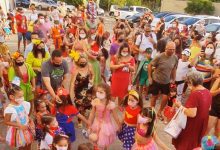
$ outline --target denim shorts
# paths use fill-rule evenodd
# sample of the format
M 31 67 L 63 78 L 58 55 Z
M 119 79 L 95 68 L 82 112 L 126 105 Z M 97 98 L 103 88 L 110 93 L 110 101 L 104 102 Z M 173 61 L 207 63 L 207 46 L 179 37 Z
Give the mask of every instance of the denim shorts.
M 26 40 L 26 33 L 17 32 L 19 33 L 17 33 L 18 37 L 18 41 L 21 41 L 23 37 L 23 40 Z

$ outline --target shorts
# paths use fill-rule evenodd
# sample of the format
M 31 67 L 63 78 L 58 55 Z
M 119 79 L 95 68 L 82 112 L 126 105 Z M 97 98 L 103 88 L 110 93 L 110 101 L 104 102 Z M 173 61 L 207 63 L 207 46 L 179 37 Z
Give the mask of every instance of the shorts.
M 23 37 L 24 42 L 26 39 L 26 33 L 17 32 L 19 33 L 17 33 L 18 37 L 18 41 L 21 41 Z
M 152 86 L 151 84 L 149 91 L 150 89 L 150 93 L 154 96 L 157 96 L 159 93 L 160 92 L 162 93 L 160 94 L 167 95 L 170 93 L 170 83 L 166 84 L 162 84 L 158 83 L 155 81 L 154 80 Z
M 218 105 L 212 105 L 211 109 L 209 113 L 210 116 L 217 117 L 219 120 L 220 118 L 220 109 Z
M 25 35 L 26 39 L 29 41 L 31 41 L 31 32 L 28 31 Z

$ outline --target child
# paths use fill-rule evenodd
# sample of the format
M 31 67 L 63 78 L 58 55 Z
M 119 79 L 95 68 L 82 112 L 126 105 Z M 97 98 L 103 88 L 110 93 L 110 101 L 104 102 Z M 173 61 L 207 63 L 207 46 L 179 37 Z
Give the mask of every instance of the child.
M 126 106 L 125 109 L 124 119 L 123 120 L 122 129 L 118 135 L 119 141 L 120 139 L 123 143 L 123 148 L 127 150 L 130 150 L 135 142 L 135 141 L 134 137 L 137 123 L 137 117 L 140 112 L 142 108 L 143 104 L 142 100 L 139 95 L 135 90 L 131 90 L 130 92 L 129 90 L 128 96 L 125 97 L 124 105 Z
M 145 59 L 141 61 L 138 67 L 136 75 L 134 79 L 134 83 L 133 83 L 135 86 L 135 82 L 138 80 L 140 87 L 140 93 L 144 94 L 142 96 L 144 100 L 146 98 L 145 95 L 147 96 L 148 94 L 148 89 L 149 85 L 148 80 L 148 66 L 152 59 L 151 57 L 152 53 L 152 49 L 151 48 L 147 48 L 144 53 L 145 57 Z M 145 92 L 144 90 L 145 88 Z
M 182 100 L 182 96 L 184 84 L 186 78 L 186 74 L 189 72 L 193 65 L 189 62 L 189 58 L 191 54 L 189 49 L 185 49 L 182 53 L 181 59 L 179 59 L 177 68 L 176 73 L 176 77 L 177 93 L 177 99 L 181 101 Z
M 135 137 L 135 141 L 136 141 L 132 148 L 132 150 L 157 150 L 157 145 L 159 146 L 162 148 L 160 149 L 166 150 L 168 149 L 165 144 L 162 143 L 158 137 L 155 131 L 155 128 L 156 114 L 153 108 L 149 107 L 145 108 L 144 107 L 138 117 L 138 122 Z M 155 141 L 157 144 L 156 146 Z
M 32 143 L 34 139 L 33 135 L 32 130 L 30 130 L 34 125 L 32 120 L 30 119 L 28 115 L 30 111 L 30 103 L 25 101 L 24 102 L 24 97 L 22 89 L 18 86 L 14 86 L 8 91 L 8 95 L 10 102 L 9 104 L 4 111 L 4 121 L 5 123 L 8 127 L 6 135 L 6 142 L 7 142 L 9 146 L 14 147 L 21 149 L 30 149 L 31 147 L 31 143 Z
M 47 109 L 47 105 L 45 101 L 41 99 L 39 99 L 35 101 L 36 117 L 36 136 L 35 138 L 38 142 L 40 147 L 40 141 L 42 140 L 43 136 L 43 126 L 41 120 L 43 116 L 43 115 L 50 114 L 50 113 Z M 43 93 L 42 94 L 43 96 Z
M 51 31 L 52 39 L 53 37 L 53 42 L 55 46 L 55 49 L 60 49 L 61 48 L 62 40 L 64 34 L 64 30 L 62 28 L 62 24 L 61 26 L 58 20 L 55 20 L 54 23 L 54 27 L 52 27 Z
M 176 100 L 177 92 L 176 86 L 175 84 L 171 84 L 170 87 L 170 92 L 167 104 L 167 106 L 165 106 L 164 111 L 164 115 L 166 119 L 165 118 L 165 123 L 169 122 L 175 114 L 175 112 L 176 112 L 173 104 L 174 104 Z
M 2 78 L 0 78 L 0 118 L 4 117 L 3 116 L 4 109 L 6 108 L 7 103 L 6 102 L 8 99 L 7 94 L 6 94 L 2 80 Z
M 58 123 L 55 117 L 51 115 L 44 115 L 41 120 L 41 122 L 43 126 L 43 131 L 44 133 L 42 141 L 41 139 L 40 150 L 44 150 L 45 149 L 47 150 L 52 148 L 53 139 L 55 136 L 56 135 L 60 134 L 64 134 L 64 133 L 60 127 L 59 128 Z
M 52 149 L 53 150 L 70 150 L 71 148 L 69 140 L 69 137 L 67 135 L 59 134 L 57 136 L 56 134 L 53 140 Z
M 76 116 L 86 123 L 87 125 L 89 124 L 85 117 L 80 114 L 78 110 L 74 107 L 70 98 L 70 96 L 67 90 L 63 88 L 59 88 L 57 92 L 57 94 L 61 100 L 62 102 L 60 103 L 56 102 L 56 108 L 53 108 L 51 111 L 51 113 L 56 115 L 56 118 L 59 124 L 59 125 L 63 130 L 66 134 L 67 135 L 70 137 L 70 141 L 73 142 L 74 142 L 76 138 L 75 135 L 74 123 L 72 121 L 74 117 L 75 116 Z
M 6 39 L 9 40 L 10 40 L 10 37 L 9 37 L 11 34 L 11 32 L 9 24 L 9 20 L 4 19 L 3 22 L 3 28 L 6 34 Z
M 92 107 L 93 105 L 91 112 L 90 111 L 89 121 L 91 124 L 91 128 L 90 132 L 89 139 L 94 142 L 95 145 L 101 149 L 105 149 L 107 148 L 115 141 L 116 137 L 116 129 L 112 121 L 111 120 L 111 115 L 113 115 L 114 120 L 115 120 L 119 127 L 120 127 L 119 119 L 118 118 L 115 103 L 111 101 L 110 102 L 111 97 L 110 92 L 110 87 L 106 84 L 103 83 L 98 85 L 95 91 L 96 93 L 96 97 L 92 102 Z

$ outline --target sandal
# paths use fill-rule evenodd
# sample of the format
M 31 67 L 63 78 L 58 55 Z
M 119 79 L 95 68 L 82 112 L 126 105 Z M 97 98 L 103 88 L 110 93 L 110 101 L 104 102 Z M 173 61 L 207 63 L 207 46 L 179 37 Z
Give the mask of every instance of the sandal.
M 162 121 L 164 120 L 164 118 L 161 113 L 157 113 L 157 118 Z

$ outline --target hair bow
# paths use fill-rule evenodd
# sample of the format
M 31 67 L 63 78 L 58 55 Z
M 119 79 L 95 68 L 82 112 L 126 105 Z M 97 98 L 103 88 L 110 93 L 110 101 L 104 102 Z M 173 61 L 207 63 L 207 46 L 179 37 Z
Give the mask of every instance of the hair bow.
M 64 95 L 62 96 L 67 96 L 69 94 L 67 90 L 62 87 L 58 89 L 57 92 L 58 97 L 59 96 Z
M 12 56 L 12 60 L 13 59 L 15 60 L 21 56 L 24 56 L 19 52 L 14 52 Z
M 71 52 L 69 54 L 70 57 L 76 62 L 79 60 L 80 56 L 79 52 L 74 51 L 76 50 L 71 50 Z
M 172 89 L 177 88 L 176 85 L 177 84 L 170 84 L 170 88 Z
M 39 94 L 44 94 L 48 93 L 48 91 L 38 88 L 37 91 Z

